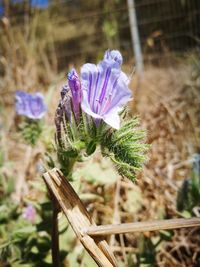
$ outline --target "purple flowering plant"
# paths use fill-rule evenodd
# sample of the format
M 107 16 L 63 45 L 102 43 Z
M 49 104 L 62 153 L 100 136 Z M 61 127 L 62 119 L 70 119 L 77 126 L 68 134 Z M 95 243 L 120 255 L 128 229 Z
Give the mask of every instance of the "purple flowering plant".
M 33 94 L 27 93 L 23 91 L 16 91 L 15 97 L 16 101 L 15 106 L 17 115 L 22 116 L 23 118 L 23 123 L 21 123 L 19 127 L 26 142 L 32 145 L 35 145 L 42 131 L 42 125 L 41 120 L 44 116 L 47 110 L 47 108 L 44 102 L 44 98 L 42 94 L 38 92 Z
M 36 210 L 33 205 L 29 204 L 24 210 L 22 216 L 24 219 L 32 223 L 35 223 L 36 221 L 36 217 L 37 213 L 36 215 Z
M 142 163 L 145 159 L 145 151 L 148 147 L 140 141 L 145 138 L 145 132 L 137 129 L 139 123 L 137 118 L 127 119 L 125 117 L 127 103 L 132 99 L 132 93 L 128 86 L 130 80 L 121 68 L 123 60 L 120 52 L 116 50 L 107 50 L 104 55 L 103 60 L 96 65 L 89 63 L 84 64 L 81 68 L 80 77 L 74 68 L 67 75 L 68 82 L 63 87 L 61 91 L 61 98 L 56 111 L 55 117 L 57 154 L 62 170 L 68 177 L 76 161 L 80 161 L 93 154 L 98 145 L 101 149 L 102 155 L 110 158 L 118 169 L 119 173 L 131 179 L 135 178 L 135 172 L 140 168 Z
M 97 65 L 88 63 L 83 65 L 81 69 L 81 76 L 83 95 L 83 100 L 81 104 L 83 111 L 98 121 L 99 120 L 103 120 L 107 124 L 113 128 L 118 129 L 120 128 L 120 121 L 119 112 L 121 108 L 125 106 L 130 99 L 132 94 L 128 86 L 129 79 L 121 69 L 122 59 L 121 55 L 118 51 L 112 50 L 114 51 L 106 51 L 103 60 Z
M 44 103 L 44 98 L 42 94 L 38 92 L 38 93 L 33 94 L 27 93 L 23 91 L 16 91 L 15 98 L 16 96 L 16 111 L 18 115 L 22 115 L 30 119 L 37 120 L 43 118 L 43 117 L 45 114 L 47 109 L 45 104 Z

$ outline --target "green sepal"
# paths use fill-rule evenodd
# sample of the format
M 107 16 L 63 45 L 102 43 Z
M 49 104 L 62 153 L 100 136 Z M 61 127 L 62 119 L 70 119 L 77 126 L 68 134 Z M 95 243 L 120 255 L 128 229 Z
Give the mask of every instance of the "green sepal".
M 146 159 L 145 152 L 149 149 L 149 145 L 145 144 L 142 142 L 144 139 L 146 134 L 145 131 L 137 128 L 139 126 L 139 122 L 138 118 L 134 118 L 130 120 L 125 122 L 124 123 L 119 130 L 107 129 L 102 135 L 101 142 L 101 146 L 102 154 L 110 158 L 114 163 L 118 171 L 121 175 L 133 180 L 135 179 L 136 172 L 141 169 L 143 163 Z
M 89 141 L 91 142 L 87 145 L 86 152 L 88 156 L 89 156 L 95 152 L 96 148 L 96 142 L 92 140 L 93 141 Z
M 70 150 L 66 151 L 62 151 L 61 153 L 63 158 L 76 158 L 78 155 L 78 151 L 76 150 Z

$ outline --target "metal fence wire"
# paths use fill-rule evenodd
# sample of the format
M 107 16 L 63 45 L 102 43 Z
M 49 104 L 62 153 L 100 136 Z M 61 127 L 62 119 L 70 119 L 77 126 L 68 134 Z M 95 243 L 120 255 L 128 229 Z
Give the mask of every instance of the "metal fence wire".
M 138 20 L 138 24 L 143 52 L 146 55 L 151 55 L 155 57 L 160 56 L 171 53 L 181 54 L 190 50 L 198 47 L 200 43 L 200 1 L 196 0 L 159 0 L 155 1 L 147 0 L 139 1 L 141 0 L 136 0 L 136 7 Z
M 120 49 L 124 52 L 126 60 L 133 54 L 132 49 L 131 32 L 129 19 L 128 4 L 125 0 L 94 1 L 90 0 L 56 0 L 37 0 L 33 1 L 11 0 L 4 0 L 1 5 L 1 16 L 8 16 L 13 26 L 22 26 L 27 23 L 31 23 L 35 16 L 39 16 L 38 22 L 37 41 L 41 42 L 42 28 L 48 27 L 52 26 L 52 38 L 59 63 L 59 68 L 66 67 L 66 62 L 76 61 L 83 57 L 86 59 L 96 58 L 97 50 L 100 54 L 105 48 L 115 48 Z M 172 57 L 175 55 L 181 55 L 189 51 L 195 51 L 198 47 L 200 43 L 200 0 L 134 0 L 135 7 L 142 54 L 145 62 L 161 63 L 164 57 Z M 46 15 L 47 20 L 43 20 Z

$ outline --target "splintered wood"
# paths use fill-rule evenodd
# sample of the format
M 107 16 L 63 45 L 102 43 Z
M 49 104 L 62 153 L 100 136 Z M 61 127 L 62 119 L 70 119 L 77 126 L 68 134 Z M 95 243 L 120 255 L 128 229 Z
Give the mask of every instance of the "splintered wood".
M 129 223 L 123 224 L 96 226 L 82 202 L 74 190 L 71 185 L 63 175 L 58 169 L 54 168 L 54 169 L 50 171 L 43 174 L 44 179 L 48 187 L 51 191 L 65 214 L 71 226 L 82 244 L 91 256 L 94 259 L 98 266 L 105 267 L 117 267 L 118 265 L 116 260 L 113 254 L 104 237 L 105 235 L 112 234 L 129 233 L 138 232 L 153 231 L 167 229 L 174 229 L 188 227 L 200 226 L 200 218 L 182 219 L 159 220 L 155 221 Z
M 105 239 L 103 238 L 93 238 L 88 235 L 84 233 L 84 228 L 85 229 L 92 225 L 95 225 L 86 209 L 78 196 L 70 184 L 67 180 L 59 170 L 54 168 L 54 169 L 50 171 L 43 174 L 44 179 L 47 185 L 53 194 L 60 205 L 70 224 L 77 236 L 80 241 L 91 256 L 94 259 L 98 266 L 105 267 L 116 267 L 118 266 L 115 258 Z
M 189 219 L 173 219 L 159 220 L 143 222 L 126 223 L 113 225 L 91 226 L 89 228 L 85 229 L 85 232 L 91 236 L 101 236 L 126 233 L 127 233 L 154 231 L 164 230 L 175 229 L 193 227 L 199 227 L 200 225 L 200 218 L 191 218 Z

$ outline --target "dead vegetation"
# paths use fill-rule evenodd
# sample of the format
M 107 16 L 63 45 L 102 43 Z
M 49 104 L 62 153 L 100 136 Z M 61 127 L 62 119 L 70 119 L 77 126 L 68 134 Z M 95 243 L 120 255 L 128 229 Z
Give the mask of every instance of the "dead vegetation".
M 183 180 L 190 175 L 191 159 L 195 153 L 199 153 L 200 135 L 200 128 L 199 126 L 200 118 L 199 114 L 200 110 L 200 89 L 197 84 L 197 79 L 194 83 L 188 75 L 192 70 L 184 67 L 175 70 L 174 68 L 150 70 L 147 74 L 140 92 L 138 92 L 136 102 L 138 111 L 144 124 L 148 131 L 148 139 L 151 144 L 151 148 L 149 154 L 149 160 L 138 179 L 138 184 L 143 193 L 143 202 L 146 202 L 146 207 L 140 214 L 142 219 L 154 218 L 158 216 L 162 216 L 169 218 L 177 216 L 176 201 L 177 192 Z M 175 231 L 174 235 L 170 241 L 164 243 L 163 247 L 156 257 L 158 266 L 198 266 L 200 257 L 198 250 L 200 240 L 198 234 L 200 229 L 195 229 L 188 231 L 183 229 Z

